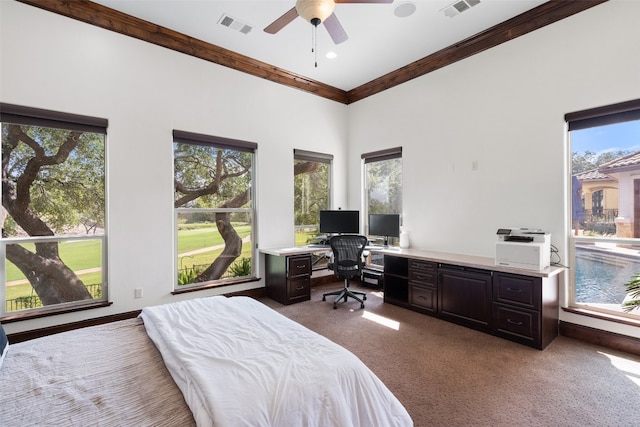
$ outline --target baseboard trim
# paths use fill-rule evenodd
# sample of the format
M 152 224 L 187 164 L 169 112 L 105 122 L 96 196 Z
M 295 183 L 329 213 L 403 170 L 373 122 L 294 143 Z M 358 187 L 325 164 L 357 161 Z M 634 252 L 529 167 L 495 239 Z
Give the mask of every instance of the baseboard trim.
M 636 355 L 640 355 L 640 339 L 619 334 L 572 323 L 560 321 L 559 331 L 561 335 L 571 338 L 612 349 L 621 351 Z

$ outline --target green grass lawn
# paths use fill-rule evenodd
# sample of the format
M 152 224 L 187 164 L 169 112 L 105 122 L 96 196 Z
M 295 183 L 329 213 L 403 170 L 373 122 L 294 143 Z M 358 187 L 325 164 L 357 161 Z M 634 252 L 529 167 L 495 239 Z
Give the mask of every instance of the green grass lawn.
M 102 260 L 102 249 L 101 240 L 87 240 L 60 242 L 59 251 L 61 258 L 72 270 L 76 271 L 100 267 Z M 201 223 L 199 224 L 183 224 L 178 232 L 178 252 L 182 253 L 225 244 L 214 223 Z M 222 251 L 222 247 L 193 255 L 183 256 L 178 255 L 178 269 L 188 268 L 194 265 L 207 265 L 212 263 Z M 6 299 L 10 300 L 19 297 L 32 295 L 33 290 L 30 283 L 6 286 Z M 13 263 L 6 261 L 6 282 L 25 279 L 24 275 Z M 101 283 L 102 277 L 99 271 L 80 275 L 79 278 L 87 285 Z M 250 225 L 234 223 L 234 227 L 239 235 L 243 238 L 250 235 L 251 229 Z M 238 259 L 251 257 L 253 242 L 244 242 L 241 255 Z M 22 246 L 31 251 L 35 250 L 34 244 L 23 244 Z
M 295 233 L 295 246 L 300 246 L 308 244 L 314 237 L 318 235 L 318 231 L 317 230 L 305 231 L 298 231 L 298 229 Z
M 205 224 L 209 227 L 182 229 L 178 231 L 178 254 L 208 247 L 220 245 L 224 243 L 222 237 L 218 232 L 216 226 L 213 224 Z M 234 224 L 234 228 L 241 238 L 243 238 L 250 235 L 251 229 L 251 225 L 244 225 Z
M 101 263 L 101 255 L 102 251 L 101 244 L 101 240 L 94 240 L 68 241 L 59 243 L 59 253 L 61 258 L 69 268 L 75 271 L 99 267 Z M 14 264 L 7 260 L 6 265 L 6 281 L 11 281 L 25 279 L 24 275 Z M 22 244 L 22 246 L 33 253 L 35 250 L 35 244 Z

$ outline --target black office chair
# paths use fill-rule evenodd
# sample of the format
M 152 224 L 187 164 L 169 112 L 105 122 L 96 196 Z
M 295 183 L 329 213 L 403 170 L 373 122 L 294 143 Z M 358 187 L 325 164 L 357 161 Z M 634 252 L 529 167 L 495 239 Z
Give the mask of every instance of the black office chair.
M 368 240 L 366 236 L 351 234 L 333 236 L 329 241 L 333 255 L 333 262 L 328 264 L 328 268 L 333 270 L 338 278 L 344 278 L 344 288 L 340 290 L 323 294 L 323 301 L 326 301 L 326 296 L 333 295 L 337 295 L 332 307 L 336 310 L 338 302 L 343 298 L 346 303 L 349 296 L 361 303 L 361 308 L 364 308 L 364 300 L 366 300 L 366 294 L 362 292 L 352 291 L 349 290 L 349 280 L 353 277 L 361 275 L 364 263 L 363 258 L 363 253 Z

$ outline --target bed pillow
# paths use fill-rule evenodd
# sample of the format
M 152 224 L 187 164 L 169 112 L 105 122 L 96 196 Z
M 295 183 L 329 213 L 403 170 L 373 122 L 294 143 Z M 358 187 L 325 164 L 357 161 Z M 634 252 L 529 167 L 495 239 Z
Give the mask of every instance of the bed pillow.
M 6 354 L 7 354 L 9 343 L 6 334 L 2 325 L 0 323 L 0 368 L 2 365 L 2 363 Z

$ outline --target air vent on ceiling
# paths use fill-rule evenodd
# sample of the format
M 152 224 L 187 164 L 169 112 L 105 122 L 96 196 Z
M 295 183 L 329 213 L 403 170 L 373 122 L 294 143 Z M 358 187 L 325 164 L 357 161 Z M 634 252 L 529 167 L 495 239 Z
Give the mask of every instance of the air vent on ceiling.
M 223 14 L 217 23 L 229 28 L 240 32 L 244 34 L 248 34 L 252 30 L 251 26 L 240 21 L 228 15 Z
M 459 0 L 446 7 L 442 10 L 447 17 L 453 17 L 463 12 L 480 3 L 480 0 Z

